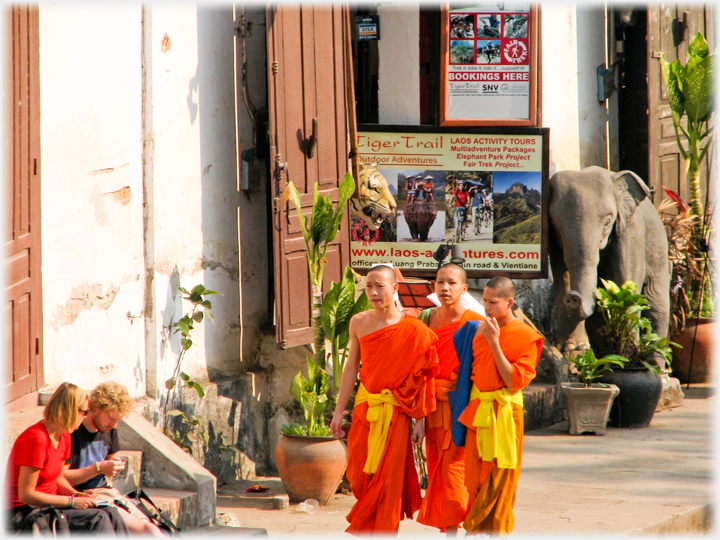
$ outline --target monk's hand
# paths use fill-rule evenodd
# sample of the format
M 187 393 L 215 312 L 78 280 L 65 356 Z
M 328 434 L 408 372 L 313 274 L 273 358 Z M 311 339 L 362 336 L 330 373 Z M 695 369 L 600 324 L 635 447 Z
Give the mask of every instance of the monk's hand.
M 425 436 L 425 419 L 423 418 L 416 421 L 413 431 L 411 439 L 413 445 L 417 446 L 421 445 L 423 440 Z
M 337 410 L 331 422 L 330 426 L 330 430 L 333 437 L 340 439 L 345 436 L 345 432 L 341 429 L 343 420 L 342 414 L 337 414 Z
M 480 324 L 479 329 L 485 337 L 488 342 L 499 341 L 500 329 L 499 325 L 497 321 L 494 317 L 488 317 Z

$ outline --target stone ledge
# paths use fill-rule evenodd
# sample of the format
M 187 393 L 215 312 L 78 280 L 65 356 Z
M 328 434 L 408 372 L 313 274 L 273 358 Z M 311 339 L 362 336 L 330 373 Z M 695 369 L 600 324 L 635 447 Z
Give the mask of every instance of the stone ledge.
M 632 535 L 646 535 L 650 534 L 659 535 L 670 535 L 703 534 L 712 532 L 713 526 L 714 505 L 710 503 L 682 513 L 656 524 L 630 533 Z

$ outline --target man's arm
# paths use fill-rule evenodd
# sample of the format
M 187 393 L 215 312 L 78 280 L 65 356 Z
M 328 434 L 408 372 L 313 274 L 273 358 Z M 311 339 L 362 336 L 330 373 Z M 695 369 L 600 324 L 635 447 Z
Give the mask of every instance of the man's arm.
M 110 477 L 114 476 L 126 466 L 123 461 L 108 459 L 90 464 L 82 468 L 74 469 L 67 468 L 63 471 L 63 475 L 71 485 L 78 485 L 100 474 Z
M 500 329 L 499 325 L 494 317 L 488 317 L 481 322 L 478 328 L 478 332 L 482 332 L 491 348 L 497 369 L 501 377 L 505 383 L 509 391 L 513 392 L 515 390 L 512 386 L 512 365 L 505 356 L 499 344 Z
M 332 435 L 337 438 L 342 438 L 346 433 L 341 429 L 345 407 L 355 385 L 359 371 L 360 363 L 360 354 L 359 339 L 357 335 L 357 315 L 351 318 L 349 329 L 350 338 L 349 342 L 350 352 L 342 373 L 340 387 L 337 400 L 336 407 L 330 427 Z

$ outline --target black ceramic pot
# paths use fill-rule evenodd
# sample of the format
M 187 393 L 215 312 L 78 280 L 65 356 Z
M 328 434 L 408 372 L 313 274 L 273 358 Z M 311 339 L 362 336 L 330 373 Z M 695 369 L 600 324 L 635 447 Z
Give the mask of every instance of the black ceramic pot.
M 607 372 L 602 376 L 601 381 L 610 384 L 615 384 L 621 391 L 613 403 L 608 424 L 613 427 L 628 428 L 638 428 L 647 427 L 651 421 L 662 393 L 662 382 L 659 375 L 655 375 L 646 368 L 626 368 Z

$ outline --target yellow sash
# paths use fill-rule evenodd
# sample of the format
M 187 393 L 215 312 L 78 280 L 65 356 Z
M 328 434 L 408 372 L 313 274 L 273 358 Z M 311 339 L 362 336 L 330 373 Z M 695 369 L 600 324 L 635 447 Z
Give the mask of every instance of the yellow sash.
M 496 457 L 498 468 L 515 469 L 517 462 L 515 425 L 513 420 L 511 403 L 523 406 L 523 398 L 522 391 L 518 390 L 512 395 L 506 387 L 492 392 L 482 392 L 473 384 L 469 400 L 481 399 L 473 421 L 473 426 L 477 427 L 476 437 L 478 452 L 483 461 L 493 461 Z M 493 401 L 497 401 L 499 405 L 496 419 L 494 412 Z
M 370 430 L 368 440 L 368 456 L 363 471 L 368 474 L 373 474 L 377 471 L 386 443 L 393 412 L 393 407 L 401 405 L 389 389 L 384 389 L 378 394 L 370 394 L 361 382 L 355 397 L 355 405 L 366 402 L 368 406 L 366 417 L 370 424 Z

